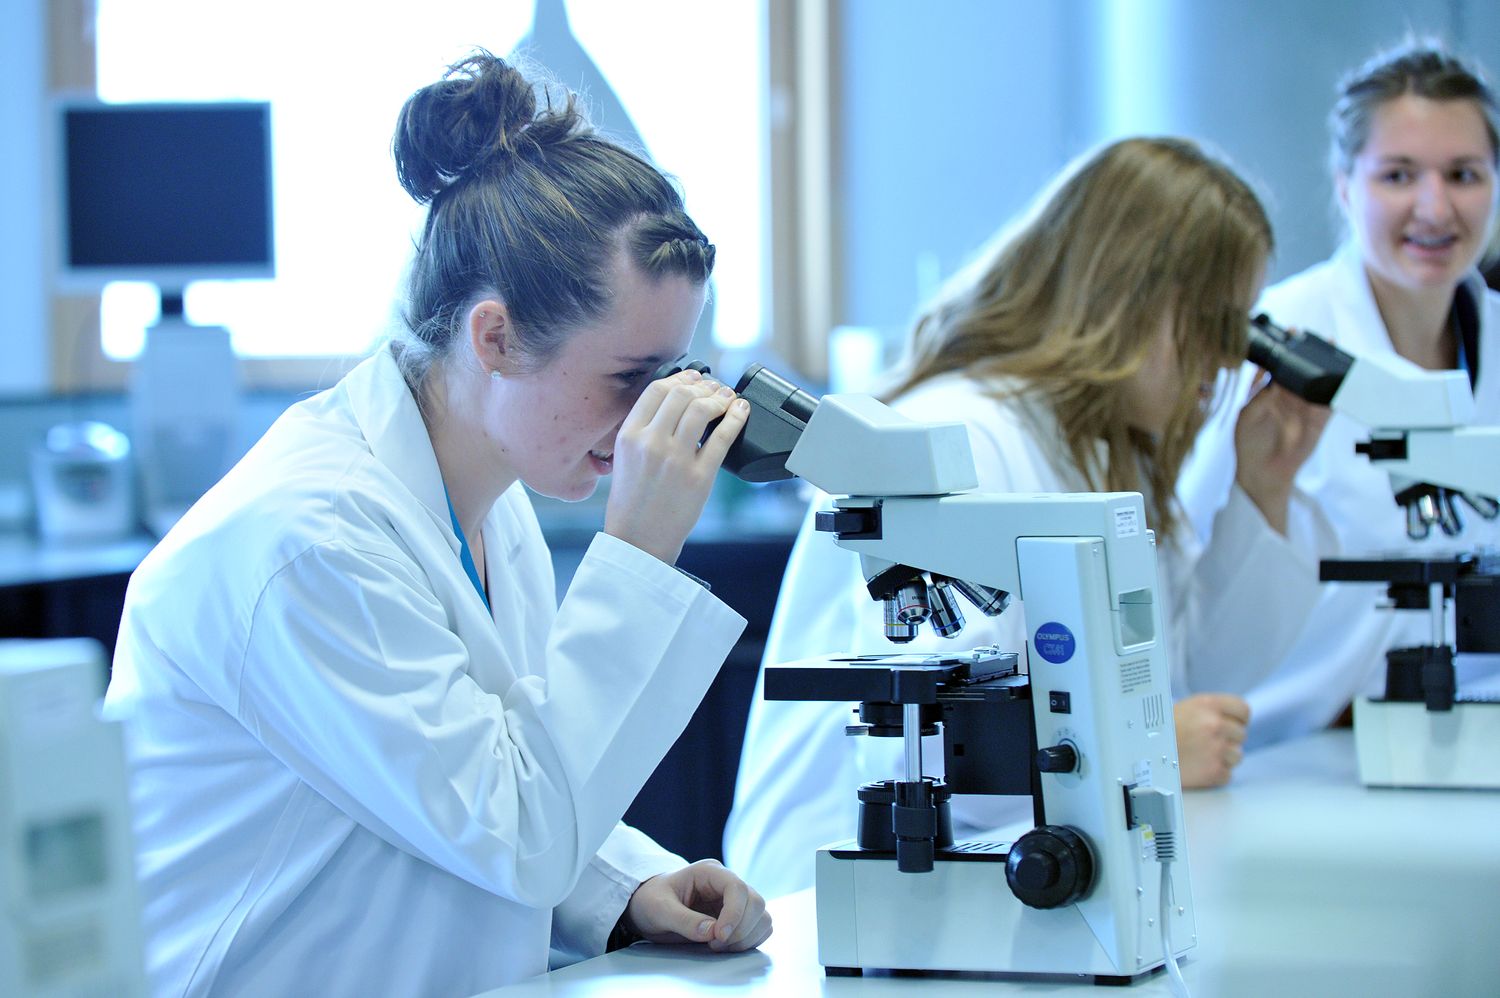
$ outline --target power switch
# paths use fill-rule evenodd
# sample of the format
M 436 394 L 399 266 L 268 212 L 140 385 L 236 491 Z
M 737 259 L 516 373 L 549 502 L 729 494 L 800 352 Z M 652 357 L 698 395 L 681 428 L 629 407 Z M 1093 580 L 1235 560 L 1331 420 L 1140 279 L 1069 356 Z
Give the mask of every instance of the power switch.
M 1070 693 L 1063 691 L 1053 691 L 1049 693 L 1049 708 L 1051 712 L 1066 714 L 1071 713 L 1071 700 Z

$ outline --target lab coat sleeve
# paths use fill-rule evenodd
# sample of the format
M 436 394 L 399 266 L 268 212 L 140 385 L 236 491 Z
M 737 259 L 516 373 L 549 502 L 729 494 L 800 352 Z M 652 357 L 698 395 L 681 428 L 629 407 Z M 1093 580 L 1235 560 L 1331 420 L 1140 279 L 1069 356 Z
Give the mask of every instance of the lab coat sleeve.
M 510 687 L 489 693 L 467 673 L 469 651 L 450 627 L 445 609 L 415 565 L 395 552 L 372 553 L 335 541 L 313 545 L 276 574 L 257 601 L 234 707 L 245 726 L 302 779 L 350 816 L 394 844 L 493 893 L 535 908 L 552 908 L 567 897 L 646 779 L 682 730 L 743 626 L 744 621 L 695 583 L 627 543 L 600 534 L 586 554 L 551 629 L 544 662 L 512 663 Z
M 1176 486 L 1178 499 L 1200 541 L 1207 544 L 1212 535 L 1216 516 L 1225 506 L 1235 488 L 1236 456 L 1234 438 L 1239 412 L 1248 400 L 1248 388 L 1254 381 L 1257 372 L 1253 365 L 1245 364 L 1235 375 L 1221 371 L 1220 381 L 1225 397 L 1199 430 L 1194 446 L 1183 465 Z
M 813 501 L 790 557 L 749 712 L 732 809 L 725 828 L 724 853 L 727 865 L 766 897 L 777 897 L 812 885 L 815 850 L 821 845 L 854 834 L 854 791 L 860 783 L 855 749 L 843 728 L 851 720 L 849 704 L 812 701 L 771 701 L 763 698 L 765 665 L 859 648 L 854 643 L 868 600 L 855 590 L 860 580 L 857 555 L 836 546 L 830 537 L 813 529 L 815 510 L 827 507 L 826 496 Z M 868 633 L 864 650 L 877 651 L 876 632 Z
M 635 890 L 648 878 L 683 868 L 688 864 L 683 858 L 664 849 L 648 836 L 633 827 L 619 823 L 585 869 L 572 893 L 555 909 L 551 949 L 551 968 L 556 969 L 603 953 L 612 930 L 624 912 Z
M 1245 693 L 1270 673 L 1302 632 L 1319 597 L 1318 562 L 1336 551 L 1336 536 L 1318 506 L 1304 494 L 1294 490 L 1286 536 L 1271 528 L 1251 499 L 1236 485 L 1214 519 L 1208 545 L 1198 554 L 1187 579 L 1186 592 L 1177 595 L 1176 604 L 1183 617 L 1184 645 L 1174 664 L 1173 688 L 1175 697 L 1214 691 Z

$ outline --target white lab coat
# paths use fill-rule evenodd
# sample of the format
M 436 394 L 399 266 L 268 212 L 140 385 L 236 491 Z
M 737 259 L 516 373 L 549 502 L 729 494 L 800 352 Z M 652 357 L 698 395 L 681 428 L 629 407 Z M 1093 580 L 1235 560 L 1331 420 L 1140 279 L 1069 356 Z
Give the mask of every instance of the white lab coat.
M 1158 549 L 1174 689 L 1178 695 L 1248 685 L 1275 660 L 1266 653 L 1290 642 L 1302 621 L 1302 609 L 1316 593 L 1316 560 L 1305 552 L 1331 543 L 1310 505 L 1293 503 L 1294 544 L 1269 527 L 1248 497 L 1237 491 L 1215 528 L 1210 549 L 1205 553 L 1189 529 Z M 855 835 L 857 789 L 862 783 L 896 776 L 900 770 L 900 740 L 844 736 L 850 705 L 806 702 L 770 702 L 757 698 L 751 707 L 733 807 L 724 836 L 726 861 L 769 897 L 811 886 L 816 848 Z M 954 639 L 937 638 L 924 625 L 914 643 L 897 648 L 883 639 L 881 607 L 866 594 L 857 556 L 815 531 L 811 520 L 822 500 L 814 502 L 791 554 L 763 660 L 770 664 L 824 654 L 959 650 L 990 643 L 1023 653 L 1027 639 L 1019 600 L 998 618 L 987 618 L 961 600 L 968 624 Z M 968 428 L 981 492 L 1088 492 L 1087 482 L 1062 449 L 1062 435 L 1048 409 L 1013 398 L 997 402 L 981 384 L 961 375 L 930 380 L 894 406 L 919 421 L 963 421 Z M 955 832 L 961 836 L 1030 817 L 1030 798 L 954 797 Z M 932 736 L 924 747 L 928 773 L 941 771 L 941 740 Z
M 1432 631 L 1426 613 L 1380 609 L 1386 594 L 1379 584 L 1327 584 L 1321 588 L 1309 627 L 1270 676 L 1247 694 L 1253 710 L 1249 744 L 1256 745 L 1293 737 L 1324 727 L 1355 697 L 1383 691 L 1386 653 L 1389 648 L 1429 643 Z M 1315 450 L 1297 476 L 1297 486 L 1320 503 L 1339 538 L 1340 556 L 1353 558 L 1389 554 L 1399 557 L 1441 556 L 1452 551 L 1500 543 L 1500 525 L 1469 514 L 1462 537 L 1446 539 L 1435 527 L 1429 540 L 1414 543 L 1405 535 L 1405 513 L 1394 504 L 1388 473 L 1355 452 L 1354 443 L 1368 439 L 1370 429 L 1337 412 L 1331 418 Z M 1379 356 L 1406 363 L 1396 354 L 1370 288 L 1357 246 L 1346 242 L 1333 257 L 1268 289 L 1258 307 L 1281 325 L 1305 329 L 1330 339 L 1341 349 L 1356 356 Z M 1244 395 L 1205 427 L 1179 484 L 1179 492 L 1199 532 L 1212 518 L 1233 479 L 1232 421 Z M 1475 273 L 1468 280 L 1479 311 L 1479 378 L 1475 393 L 1477 424 L 1500 424 L 1500 300 Z M 1498 670 L 1493 656 L 1459 656 L 1460 680 L 1466 684 Z M 1240 378 L 1242 394 L 1249 378 Z
M 504 493 L 483 522 L 492 614 L 461 567 L 439 470 L 421 415 L 389 352 L 383 349 L 327 392 L 294 406 L 154 550 L 131 579 L 106 711 L 126 723 L 150 978 L 159 994 L 468 995 L 546 971 L 550 943 L 561 960 L 597 954 L 638 883 L 684 863 L 618 820 L 685 725 L 743 627 L 743 620 L 694 581 L 622 540 L 596 535 L 559 608 L 548 551 L 521 485 Z

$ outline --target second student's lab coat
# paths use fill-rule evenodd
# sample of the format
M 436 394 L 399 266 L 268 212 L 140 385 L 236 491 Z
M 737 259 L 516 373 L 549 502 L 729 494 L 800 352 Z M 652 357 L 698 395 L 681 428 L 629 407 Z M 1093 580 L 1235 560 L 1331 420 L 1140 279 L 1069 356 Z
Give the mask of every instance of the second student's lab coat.
M 638 883 L 684 863 L 618 820 L 685 725 L 743 626 L 743 620 L 695 582 L 625 541 L 596 535 L 559 608 L 547 546 L 520 483 L 501 496 L 483 525 L 491 611 L 464 571 L 437 463 L 421 414 L 389 351 L 382 350 L 329 391 L 291 408 L 230 474 L 190 511 L 143 563 L 130 583 L 106 712 L 125 722 L 151 983 L 160 994 L 468 995 L 546 971 L 550 945 L 564 961 L 598 953 Z
M 1431 642 L 1431 624 L 1426 612 L 1387 610 L 1383 585 L 1329 582 L 1319 591 L 1309 626 L 1273 672 L 1246 694 L 1253 711 L 1248 743 L 1254 745 L 1297 736 L 1327 726 L 1356 696 L 1380 694 L 1384 686 L 1386 650 Z M 1371 429 L 1337 411 L 1331 417 L 1314 452 L 1297 474 L 1297 487 L 1321 505 L 1339 538 L 1340 557 L 1444 557 L 1456 551 L 1500 544 L 1500 521 L 1485 521 L 1460 504 L 1467 517 L 1465 530 L 1459 538 L 1447 538 L 1434 526 L 1428 539 L 1416 542 L 1407 537 L 1405 514 L 1394 502 L 1390 474 L 1355 451 L 1355 443 L 1368 439 Z M 1377 356 L 1415 372 L 1416 368 L 1396 353 L 1374 298 L 1356 243 L 1344 244 L 1333 257 L 1266 290 L 1259 305 L 1279 324 L 1316 332 L 1353 356 Z M 1231 405 L 1205 426 L 1178 488 L 1200 533 L 1212 519 L 1233 477 L 1232 422 L 1239 405 Z M 1465 280 L 1466 292 L 1477 307 L 1478 347 L 1474 424 L 1500 425 L 1500 294 L 1486 288 L 1476 272 Z M 1457 664 L 1462 684 L 1493 684 L 1500 675 L 1500 656 L 1460 656 Z
M 1157 549 L 1174 695 L 1246 687 L 1275 662 L 1276 650 L 1291 642 L 1317 587 L 1315 550 L 1331 545 L 1326 526 L 1300 498 L 1293 502 L 1293 542 L 1271 529 L 1249 498 L 1237 490 L 1217 522 L 1207 551 L 1187 529 Z M 812 886 L 815 849 L 855 834 L 858 786 L 900 774 L 901 740 L 845 736 L 851 704 L 769 701 L 757 698 L 751 709 L 725 845 L 726 861 L 769 897 Z M 884 640 L 882 608 L 866 594 L 858 557 L 813 528 L 812 517 L 824 501 L 814 501 L 790 557 L 762 663 L 769 664 L 828 654 L 960 650 L 991 643 L 1025 655 L 1024 608 L 1019 599 L 998 618 L 986 618 L 960 599 L 968 624 L 954 639 L 937 638 L 925 624 L 915 642 L 897 647 Z M 1048 409 L 1015 397 L 997 401 L 993 392 L 1013 389 L 1014 382 L 981 383 L 956 374 L 930 381 L 896 403 L 897 410 L 922 421 L 963 421 L 968 429 L 981 492 L 1089 492 L 1088 484 L 1063 449 L 1061 433 Z M 1030 798 L 954 797 L 955 833 L 961 836 L 1030 817 Z M 934 735 L 923 748 L 929 774 L 941 768 L 941 741 Z

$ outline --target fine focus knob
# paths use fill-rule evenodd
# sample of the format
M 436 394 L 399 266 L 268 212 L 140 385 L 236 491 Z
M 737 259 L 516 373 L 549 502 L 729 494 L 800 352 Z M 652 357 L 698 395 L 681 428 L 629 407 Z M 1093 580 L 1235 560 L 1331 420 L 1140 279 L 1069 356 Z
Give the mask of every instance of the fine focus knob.
M 1068 826 L 1043 825 L 1023 835 L 1011 846 L 1006 862 L 1008 883 L 1016 899 L 1033 908 L 1054 908 L 1070 904 L 1086 895 L 1092 886 L 1094 866 L 1091 850 L 1083 836 Z
M 1059 865 L 1055 857 L 1045 852 L 1033 852 L 1023 855 L 1014 866 L 1014 881 L 1029 891 L 1044 891 L 1058 883 Z
M 1078 764 L 1078 754 L 1073 744 L 1065 741 L 1056 745 L 1044 747 L 1038 750 L 1036 757 L 1036 766 L 1039 771 L 1045 773 L 1066 773 L 1076 771 Z

